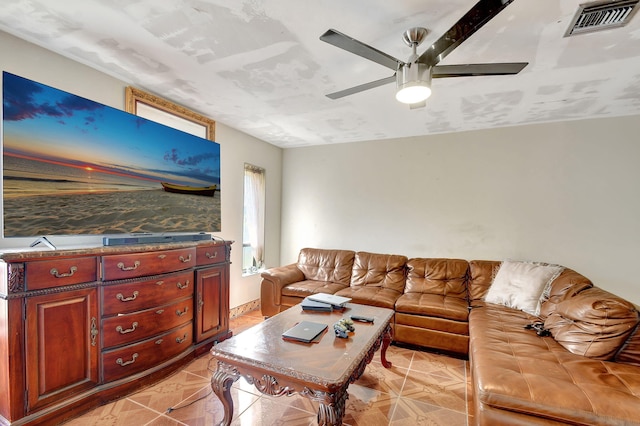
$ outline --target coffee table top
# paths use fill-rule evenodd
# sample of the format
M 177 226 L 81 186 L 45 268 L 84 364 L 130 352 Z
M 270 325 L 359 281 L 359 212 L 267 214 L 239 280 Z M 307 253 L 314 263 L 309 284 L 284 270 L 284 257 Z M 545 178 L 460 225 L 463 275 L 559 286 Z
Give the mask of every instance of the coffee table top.
M 343 311 L 323 312 L 303 311 L 300 305 L 294 306 L 237 335 L 214 346 L 211 350 L 212 357 L 231 365 L 249 367 L 253 374 L 268 374 L 275 373 L 305 382 L 318 384 L 330 388 L 345 383 L 380 338 L 387 328 L 395 311 L 391 309 L 348 303 Z M 328 328 L 317 343 L 301 343 L 283 340 L 281 334 L 302 320 L 327 324 Z M 354 322 L 355 331 L 346 339 L 336 338 L 332 326 L 342 318 L 348 318 L 352 315 L 368 316 L 375 318 L 374 324 Z

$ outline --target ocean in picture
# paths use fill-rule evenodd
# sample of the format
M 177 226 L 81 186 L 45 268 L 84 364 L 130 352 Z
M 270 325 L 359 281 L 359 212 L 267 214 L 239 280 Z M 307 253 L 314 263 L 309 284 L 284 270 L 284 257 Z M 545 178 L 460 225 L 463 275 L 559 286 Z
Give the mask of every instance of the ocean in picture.
M 3 229 L 4 237 L 54 235 L 107 234 L 143 232 L 216 232 L 221 230 L 220 181 L 220 149 L 219 144 L 83 98 L 4 72 L 3 79 Z

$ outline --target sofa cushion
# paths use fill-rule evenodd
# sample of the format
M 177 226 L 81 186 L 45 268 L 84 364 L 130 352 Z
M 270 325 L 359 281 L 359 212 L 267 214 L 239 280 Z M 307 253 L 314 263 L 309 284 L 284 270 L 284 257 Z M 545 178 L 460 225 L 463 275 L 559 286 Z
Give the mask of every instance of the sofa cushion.
M 423 315 L 409 314 L 397 311 L 396 310 L 395 319 L 396 328 L 399 325 L 403 325 L 426 330 L 468 336 L 469 332 L 468 327 L 468 321 L 462 321 L 428 315 Z
M 407 256 L 398 255 L 380 254 L 364 252 L 356 252 L 351 275 L 350 287 L 379 287 L 389 289 L 402 294 L 405 284 Z
M 333 282 L 348 286 L 350 282 L 355 252 L 347 250 L 335 250 L 308 248 L 304 248 L 300 251 L 298 259 L 297 267 L 304 273 L 305 279 L 319 281 Z
M 351 277 L 351 283 L 349 287 L 335 293 L 338 295 L 351 298 L 353 303 L 357 303 L 394 309 L 396 300 L 401 296 L 405 284 L 407 256 L 363 252 L 356 252 Z
M 408 260 L 407 265 L 407 278 L 404 293 L 418 293 L 431 294 L 462 299 L 467 299 L 467 280 L 469 265 L 466 260 L 454 259 L 422 258 L 413 258 Z
M 640 367 L 640 323 L 631 334 L 616 355 L 614 359 L 617 362 L 632 364 Z
M 555 311 L 557 305 L 566 299 L 574 296 L 584 290 L 593 286 L 592 282 L 587 278 L 572 269 L 565 268 L 559 276 L 552 282 L 550 289 L 541 306 L 540 313 L 540 317 L 545 318 L 550 314 Z
M 558 265 L 550 265 L 541 263 L 512 261 L 507 260 L 502 263 L 486 296 L 485 301 L 524 311 L 533 315 L 539 315 L 543 293 L 548 290 L 553 280 L 561 273 L 564 268 Z
M 282 295 L 286 296 L 301 297 L 303 298 L 316 293 L 325 293 L 332 294 L 347 287 L 345 285 L 337 283 L 325 281 L 307 280 L 302 281 L 286 285 L 282 289 Z
M 352 303 L 363 304 L 373 306 L 382 307 L 390 309 L 394 309 L 396 301 L 401 294 L 401 293 L 395 290 L 381 287 L 369 286 L 359 286 L 355 287 L 348 287 L 335 293 L 335 295 L 352 298 Z
M 471 305 L 474 306 L 482 305 L 485 297 L 500 267 L 501 263 L 500 261 L 483 260 L 473 260 L 469 262 L 469 275 L 470 275 L 468 284 L 469 300 Z
M 540 337 L 532 330 L 524 330 L 523 326 L 536 319 L 524 312 L 497 305 L 489 305 L 471 310 L 469 323 L 470 341 L 470 357 L 473 371 L 472 375 L 474 398 L 479 409 L 476 413 L 476 420 L 480 424 L 486 424 L 483 415 L 484 408 L 500 410 L 508 418 L 508 413 L 519 413 L 539 417 L 530 419 L 532 423 L 552 422 L 589 425 L 593 424 L 606 425 L 636 424 L 640 418 L 640 370 L 635 366 L 583 357 L 569 352 L 551 337 Z M 503 421 L 499 424 L 529 424 Z
M 633 304 L 600 288 L 594 287 L 583 291 L 574 296 L 569 298 L 558 304 L 555 310 L 545 321 L 545 328 L 549 329 L 556 341 L 573 353 L 592 358 L 607 360 L 613 358 L 639 322 L 638 312 Z
M 467 322 L 469 310 L 467 300 L 455 297 L 449 297 L 435 294 L 413 293 L 405 293 L 396 300 L 395 308 L 396 312 L 400 313 L 436 317 Z

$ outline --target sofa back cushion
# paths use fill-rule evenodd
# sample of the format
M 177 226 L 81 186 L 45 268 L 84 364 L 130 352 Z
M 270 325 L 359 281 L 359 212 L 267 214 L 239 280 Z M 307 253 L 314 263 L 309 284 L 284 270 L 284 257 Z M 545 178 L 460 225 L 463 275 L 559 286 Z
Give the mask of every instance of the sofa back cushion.
M 355 255 L 355 251 L 308 248 L 303 248 L 299 254 L 297 267 L 304 275 L 307 280 L 330 282 L 342 284 L 347 287 L 350 282 Z
M 351 287 L 358 287 L 362 286 L 373 287 L 379 287 L 394 290 L 400 293 L 404 291 L 406 272 L 406 265 L 408 258 L 402 255 L 379 254 L 364 252 L 356 252 L 351 275 Z
M 480 260 L 473 260 L 469 262 L 469 281 L 468 285 L 469 299 L 471 306 L 475 306 L 484 300 L 487 293 L 501 265 L 502 261 Z
M 540 312 L 540 317 L 544 319 L 556 310 L 557 305 L 566 299 L 574 296 L 585 289 L 593 287 L 592 282 L 587 278 L 572 269 L 565 268 L 559 276 L 555 279 L 551 285 L 547 299 L 542 304 Z
M 572 353 L 601 360 L 609 360 L 613 358 L 636 327 L 640 319 L 637 310 L 633 304 L 619 297 L 597 287 L 591 287 L 557 304 L 555 311 L 548 316 L 545 321 L 545 326 L 551 333 L 555 340 Z
M 467 282 L 469 266 L 467 260 L 455 259 L 421 258 L 413 258 L 408 260 L 407 265 L 408 272 L 404 293 L 415 293 L 432 294 L 463 299 L 467 299 Z
M 635 329 L 620 349 L 616 355 L 614 359 L 617 362 L 626 363 L 635 365 L 640 366 L 640 325 L 635 327 Z

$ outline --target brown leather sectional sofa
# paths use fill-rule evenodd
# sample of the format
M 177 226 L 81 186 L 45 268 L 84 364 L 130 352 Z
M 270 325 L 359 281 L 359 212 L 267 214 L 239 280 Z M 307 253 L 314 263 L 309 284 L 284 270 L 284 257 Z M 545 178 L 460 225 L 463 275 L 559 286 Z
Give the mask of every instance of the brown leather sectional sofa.
M 351 297 L 353 302 L 396 309 L 394 341 L 468 355 L 471 369 L 475 406 L 474 420 L 480 425 L 533 425 L 544 424 L 601 425 L 640 425 L 640 317 L 634 304 L 594 286 L 590 280 L 573 270 L 566 268 L 552 282 L 548 296 L 542 304 L 539 316 L 485 301 L 485 297 L 501 265 L 501 261 L 419 258 L 362 252 L 305 248 L 301 250 L 297 263 L 268 270 L 262 273 L 261 302 L 263 316 L 271 316 L 301 302 L 309 294 L 323 292 Z M 551 336 L 538 336 L 535 330 L 524 328 L 536 321 L 543 322 Z

